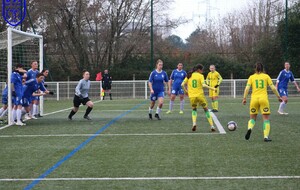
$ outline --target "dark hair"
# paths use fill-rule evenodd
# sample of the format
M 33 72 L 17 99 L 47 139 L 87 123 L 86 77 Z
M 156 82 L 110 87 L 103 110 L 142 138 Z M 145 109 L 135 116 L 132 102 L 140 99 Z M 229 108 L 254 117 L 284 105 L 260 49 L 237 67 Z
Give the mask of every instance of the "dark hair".
M 82 70 L 82 75 L 86 74 L 85 73 L 85 72 L 89 72 L 85 69 Z
M 16 68 L 23 68 L 24 67 L 23 64 L 18 63 L 15 67 Z
M 49 69 L 44 69 L 40 72 L 43 73 L 47 71 L 49 71 Z
M 45 75 L 42 73 L 38 73 L 36 76 L 36 78 L 40 78 L 38 77 L 43 76 Z
M 255 72 L 260 73 L 264 72 L 264 67 L 262 63 L 259 62 L 255 64 Z
M 197 64 L 197 65 L 193 67 L 193 69 L 188 72 L 187 77 L 189 79 L 195 71 L 200 70 L 204 69 L 203 68 L 203 65 L 201 64 Z

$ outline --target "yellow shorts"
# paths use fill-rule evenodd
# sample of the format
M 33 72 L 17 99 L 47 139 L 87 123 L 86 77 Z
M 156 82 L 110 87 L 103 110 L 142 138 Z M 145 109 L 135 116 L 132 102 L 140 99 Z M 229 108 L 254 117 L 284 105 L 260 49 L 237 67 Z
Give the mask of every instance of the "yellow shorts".
M 219 86 L 217 89 L 217 92 L 213 90 L 209 89 L 209 97 L 214 97 L 219 96 Z
M 250 105 L 250 114 L 258 114 L 258 111 L 259 109 L 262 114 L 268 114 L 272 113 L 270 111 L 270 107 L 268 98 L 262 98 L 258 97 L 256 98 L 251 98 Z
M 202 107 L 202 108 L 206 108 L 207 106 L 207 102 L 205 97 L 203 96 L 201 97 L 191 97 L 190 100 L 190 104 L 194 110 L 194 108 L 198 108 L 198 105 Z

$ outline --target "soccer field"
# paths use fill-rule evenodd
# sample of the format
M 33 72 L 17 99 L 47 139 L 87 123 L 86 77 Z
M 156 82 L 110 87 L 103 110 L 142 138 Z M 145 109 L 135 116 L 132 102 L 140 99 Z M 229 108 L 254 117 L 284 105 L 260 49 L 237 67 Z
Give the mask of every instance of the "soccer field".
M 28 120 L 26 127 L 12 126 L 0 129 L 0 172 L 0 189 L 39 189 L 43 190 L 90 189 L 189 189 L 300 189 L 300 140 L 299 136 L 300 128 L 298 119 L 300 106 L 299 97 L 290 98 L 286 110 L 290 114 L 286 116 L 277 114 L 278 103 L 275 99 L 271 99 L 271 137 L 273 141 L 268 143 L 263 142 L 262 119 L 260 115 L 249 141 L 244 140 L 249 116 L 248 105 L 243 106 L 240 99 L 231 99 L 221 98 L 219 102 L 220 112 L 215 114 L 227 134 L 222 134 L 218 131 L 214 133 L 210 132 L 209 126 L 202 109 L 198 111 L 198 128 L 196 132 L 191 131 L 192 124 L 190 106 L 186 100 L 185 111 L 183 115 L 178 114 L 179 105 L 177 100 L 172 114 L 166 115 L 169 99 L 165 98 L 165 104 L 161 116 L 162 120 L 148 120 L 148 100 L 107 100 L 97 102 L 91 114 L 92 122 L 82 119 L 86 107 L 81 107 L 72 122 L 67 120 L 72 101 L 45 101 L 45 116 L 37 120 Z M 238 124 L 237 130 L 232 132 L 227 130 L 226 123 L 232 120 Z

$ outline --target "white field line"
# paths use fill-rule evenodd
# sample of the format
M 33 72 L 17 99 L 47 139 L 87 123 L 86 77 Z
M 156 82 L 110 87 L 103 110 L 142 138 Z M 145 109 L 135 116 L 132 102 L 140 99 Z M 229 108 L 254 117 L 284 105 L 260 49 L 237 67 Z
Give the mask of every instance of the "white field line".
M 223 177 L 132 177 L 112 178 L 108 177 L 98 178 L 43 178 L 38 180 L 45 181 L 136 181 L 141 180 L 139 181 L 152 180 L 249 180 L 254 179 L 252 180 L 259 179 L 300 179 L 300 176 L 227 176 Z M 14 181 L 30 181 L 37 180 L 34 178 L 2 178 L 4 179 L 0 179 L 0 181 L 5 182 L 5 181 L 9 182 Z
M 221 135 L 222 134 L 226 134 L 226 132 L 221 124 L 216 116 L 213 112 L 210 112 L 214 122 L 216 125 Z
M 62 112 L 67 111 L 73 108 L 74 107 L 69 107 L 71 108 L 68 108 L 56 111 L 45 114 L 42 115 L 44 116 L 50 115 Z M 0 127 L 0 130 L 2 130 L 11 126 L 13 125 L 6 125 L 2 127 Z M 98 103 L 102 101 L 103 100 L 97 100 L 99 101 L 95 101 L 94 103 Z M 26 121 L 26 120 L 27 119 L 23 120 Z M 80 106 L 82 106 L 81 104 Z
M 105 136 L 109 137 L 122 136 L 190 136 L 209 135 L 219 135 L 222 133 L 155 133 L 151 134 L 99 134 L 98 136 Z M 93 134 L 53 134 L 49 135 L 1 135 L 0 138 L 25 138 L 42 137 L 85 137 L 95 135 Z

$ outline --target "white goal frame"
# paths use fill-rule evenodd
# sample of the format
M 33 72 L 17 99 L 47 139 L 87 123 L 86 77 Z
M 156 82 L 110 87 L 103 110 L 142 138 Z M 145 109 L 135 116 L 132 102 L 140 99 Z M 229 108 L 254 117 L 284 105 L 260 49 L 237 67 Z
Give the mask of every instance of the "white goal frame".
M 12 64 L 12 57 L 13 39 L 12 37 L 13 33 L 14 33 L 28 37 L 33 38 L 38 38 L 39 40 L 39 67 L 40 73 L 43 69 L 43 36 L 25 32 L 8 27 L 7 32 L 7 75 L 8 95 L 8 123 L 9 125 L 13 124 L 13 121 L 11 119 L 12 104 L 11 89 L 11 84 Z M 40 113 L 43 114 L 43 97 L 41 97 L 40 100 Z M 25 39 L 24 43 L 26 41 Z

